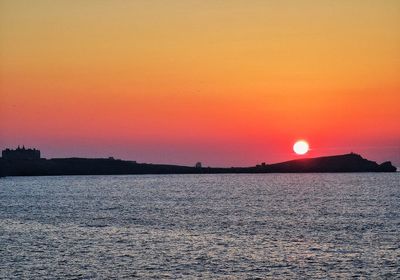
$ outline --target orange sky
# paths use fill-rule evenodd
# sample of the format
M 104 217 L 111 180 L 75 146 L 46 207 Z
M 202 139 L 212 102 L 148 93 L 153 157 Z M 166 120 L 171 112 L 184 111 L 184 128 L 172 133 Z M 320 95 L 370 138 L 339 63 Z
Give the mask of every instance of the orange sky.
M 190 164 L 200 161 L 205 165 L 252 165 L 262 161 L 272 162 L 296 158 L 292 151 L 293 142 L 300 137 L 308 140 L 312 149 L 308 156 L 356 152 L 377 161 L 391 160 L 400 166 L 400 2 L 396 0 L 300 1 L 172 1 L 153 0 L 133 1 L 67 1 L 39 1 L 0 0 L 0 149 L 23 144 L 40 148 L 46 157 L 80 156 L 95 157 L 111 156 L 147 162 Z

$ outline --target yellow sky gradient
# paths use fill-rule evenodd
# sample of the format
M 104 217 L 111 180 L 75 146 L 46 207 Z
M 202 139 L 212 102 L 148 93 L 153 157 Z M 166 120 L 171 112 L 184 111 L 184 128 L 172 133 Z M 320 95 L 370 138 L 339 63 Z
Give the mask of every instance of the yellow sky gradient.
M 62 155 L 74 152 L 100 156 L 105 148 L 120 157 L 183 163 L 195 162 L 207 148 L 213 150 L 216 158 L 202 159 L 213 164 L 249 163 L 286 159 L 291 156 L 290 145 L 296 138 L 307 138 L 317 155 L 329 153 L 332 147 L 341 146 L 344 152 L 350 149 L 379 159 L 382 154 L 394 161 L 400 160 L 395 149 L 400 137 L 400 1 L 392 1 L 112 1 L 0 1 L 0 134 L 2 147 L 24 143 L 51 148 L 50 155 Z M 155 146 L 169 148 L 172 144 L 176 148 L 158 158 Z M 372 146 L 395 147 L 384 151 L 367 148 Z M 233 146 L 225 151 L 221 146 L 228 142 Z M 113 147 L 113 142 L 126 149 Z M 128 148 L 130 143 L 138 149 Z

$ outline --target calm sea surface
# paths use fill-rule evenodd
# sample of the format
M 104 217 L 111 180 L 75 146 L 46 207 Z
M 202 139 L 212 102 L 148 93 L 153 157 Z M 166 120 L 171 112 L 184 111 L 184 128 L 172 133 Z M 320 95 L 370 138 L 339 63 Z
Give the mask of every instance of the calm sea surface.
M 163 278 L 288 279 L 334 278 L 400 279 L 400 173 L 382 174 L 360 174 L 178 175 L 36 177 L 0 178 L 0 279 L 82 279 Z

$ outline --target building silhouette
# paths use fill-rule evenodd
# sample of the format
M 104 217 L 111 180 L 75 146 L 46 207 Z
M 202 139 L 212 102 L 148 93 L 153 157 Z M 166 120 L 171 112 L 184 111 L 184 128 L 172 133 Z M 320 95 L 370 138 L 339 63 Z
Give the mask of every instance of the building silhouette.
M 27 149 L 23 146 L 21 149 L 19 145 L 16 150 L 8 149 L 8 148 L 2 151 L 2 158 L 8 160 L 39 160 L 41 156 L 39 150 L 35 149 Z

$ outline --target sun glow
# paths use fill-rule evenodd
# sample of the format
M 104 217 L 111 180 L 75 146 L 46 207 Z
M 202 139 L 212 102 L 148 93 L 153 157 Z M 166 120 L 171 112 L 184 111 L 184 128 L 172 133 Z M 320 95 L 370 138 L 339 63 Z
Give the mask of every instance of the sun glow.
M 306 154 L 309 150 L 309 145 L 306 141 L 302 140 L 298 140 L 293 146 L 293 150 L 296 154 L 301 155 L 302 155 Z

